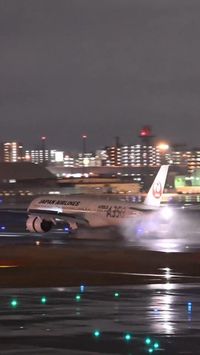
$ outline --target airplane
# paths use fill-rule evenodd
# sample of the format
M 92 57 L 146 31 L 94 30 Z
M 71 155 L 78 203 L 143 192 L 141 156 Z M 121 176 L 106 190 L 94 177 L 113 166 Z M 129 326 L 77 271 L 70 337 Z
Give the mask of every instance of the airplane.
M 117 227 L 125 220 L 138 218 L 151 212 L 159 209 L 161 199 L 168 171 L 169 165 L 162 165 L 157 174 L 143 203 L 134 203 L 103 197 L 79 195 L 69 195 L 43 196 L 35 198 L 30 204 L 27 209 L 28 217 L 26 224 L 26 229 L 31 232 L 42 233 L 49 232 L 57 222 L 63 222 L 69 229 L 72 233 L 82 226 L 94 228 L 99 227 L 108 227 L 112 226 Z

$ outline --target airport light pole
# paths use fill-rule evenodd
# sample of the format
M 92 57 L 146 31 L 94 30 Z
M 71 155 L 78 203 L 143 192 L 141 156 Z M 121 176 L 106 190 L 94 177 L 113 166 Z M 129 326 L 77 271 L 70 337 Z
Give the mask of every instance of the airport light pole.
M 42 145 L 42 157 L 43 163 L 42 161 L 43 166 L 46 166 L 46 162 L 45 158 L 47 157 L 45 157 L 46 153 L 45 155 L 46 151 L 46 137 L 44 136 L 41 137 Z
M 85 168 L 84 164 L 84 160 L 86 152 L 86 144 L 87 136 L 88 135 L 84 134 L 82 136 L 82 176 L 84 176 L 84 169 L 85 171 L 84 166 Z

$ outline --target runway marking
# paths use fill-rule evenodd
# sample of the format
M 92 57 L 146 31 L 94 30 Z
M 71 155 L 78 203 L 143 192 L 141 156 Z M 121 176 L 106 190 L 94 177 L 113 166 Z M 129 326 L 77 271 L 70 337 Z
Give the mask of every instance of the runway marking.
M 163 278 L 168 279 L 168 274 L 164 274 L 142 273 L 126 272 L 122 272 L 102 271 L 94 271 L 94 273 L 98 273 L 114 275 L 135 276 L 153 277 L 159 277 Z M 177 274 L 170 274 L 170 278 L 181 278 L 186 279 L 184 278 L 193 279 L 200 279 L 200 276 L 193 276 Z M 87 272 L 91 272 L 93 271 L 89 271 Z
M 31 236 L 30 235 L 29 233 L 8 233 L 10 232 L 6 233 L 1 233 L 0 231 L 0 238 L 3 237 L 18 237 L 29 236 L 27 235 Z

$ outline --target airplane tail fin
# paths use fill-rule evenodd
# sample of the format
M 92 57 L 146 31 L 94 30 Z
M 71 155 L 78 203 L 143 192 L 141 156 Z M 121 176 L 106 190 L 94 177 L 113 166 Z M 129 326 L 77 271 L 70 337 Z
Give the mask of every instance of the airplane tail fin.
M 147 195 L 145 199 L 143 204 L 146 206 L 159 207 L 165 184 L 167 176 L 169 165 L 162 165 L 159 170 Z

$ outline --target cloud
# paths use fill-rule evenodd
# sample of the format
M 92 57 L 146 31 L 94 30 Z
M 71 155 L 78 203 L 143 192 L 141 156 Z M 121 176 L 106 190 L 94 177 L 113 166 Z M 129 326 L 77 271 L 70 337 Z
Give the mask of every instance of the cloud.
M 50 144 L 58 144 L 69 149 L 73 149 L 80 145 L 80 137 L 83 130 L 89 134 L 91 148 L 97 148 L 111 143 L 114 136 L 119 135 L 127 143 L 134 143 L 131 137 L 137 139 L 137 132 L 143 124 L 151 124 L 157 135 L 165 135 L 174 140 L 197 144 L 199 140 L 198 132 L 200 125 L 198 118 L 200 114 L 199 87 L 200 83 L 199 16 L 200 4 L 194 0 L 170 0 L 166 2 L 155 0 L 150 1 L 128 0 L 75 0 L 71 1 L 31 0 L 6 1 L 0 0 L 0 48 L 1 52 L 0 75 L 0 98 L 1 136 L 20 137 L 21 142 L 32 144 L 37 140 L 37 135 L 46 134 Z M 178 124 L 179 130 L 174 129 Z M 99 135 L 99 130 L 104 133 Z

